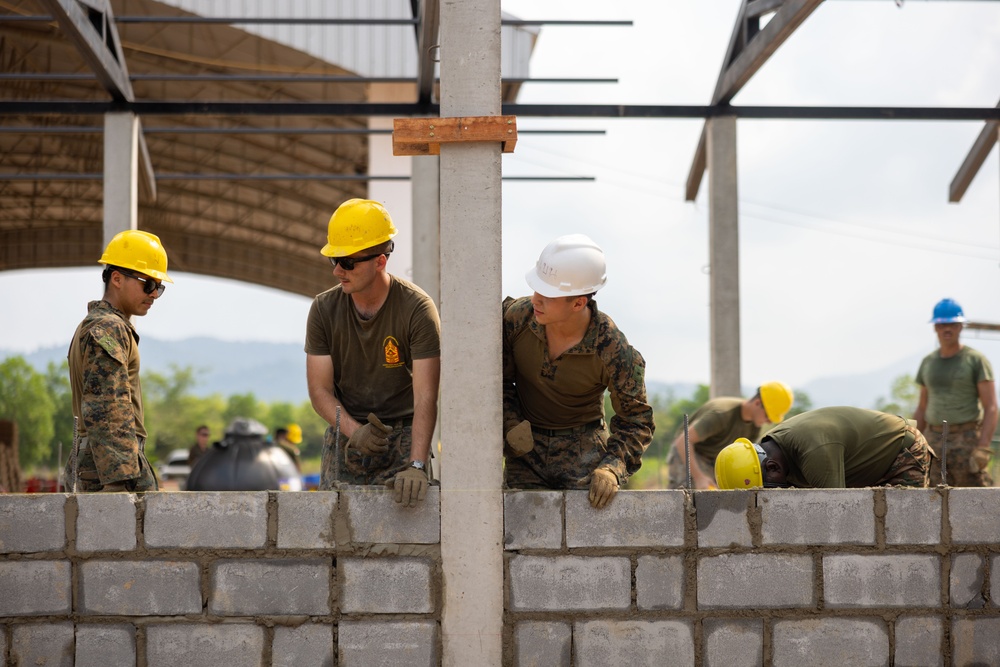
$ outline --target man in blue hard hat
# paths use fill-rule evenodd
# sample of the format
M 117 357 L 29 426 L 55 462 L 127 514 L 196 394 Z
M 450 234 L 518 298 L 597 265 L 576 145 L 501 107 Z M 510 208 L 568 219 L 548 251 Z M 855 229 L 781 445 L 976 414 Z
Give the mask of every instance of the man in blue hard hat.
M 920 388 L 919 402 L 914 415 L 919 430 L 926 434 L 928 442 L 939 456 L 945 456 L 947 479 L 942 479 L 940 458 L 935 458 L 931 470 L 931 483 L 945 483 L 952 486 L 989 487 L 994 483 L 988 470 L 992 453 L 991 441 L 997 425 L 998 411 L 994 376 L 990 361 L 980 352 L 959 342 L 960 334 L 966 321 L 961 305 L 947 297 L 935 305 L 932 319 L 940 348 L 926 356 L 922 361 L 916 376 L 916 382 Z M 944 422 L 947 422 L 947 442 L 944 438 Z

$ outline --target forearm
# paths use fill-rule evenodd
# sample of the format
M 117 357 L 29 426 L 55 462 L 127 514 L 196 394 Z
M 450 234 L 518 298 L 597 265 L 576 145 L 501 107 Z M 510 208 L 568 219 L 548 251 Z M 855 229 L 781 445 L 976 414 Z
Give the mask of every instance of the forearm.
M 415 404 L 414 409 L 411 438 L 412 439 L 410 460 L 427 462 L 430 454 L 433 435 L 436 423 L 437 413 L 436 401 L 424 401 Z
M 610 434 L 607 445 L 607 454 L 604 459 L 605 463 L 611 458 L 621 462 L 623 469 L 620 475 L 623 479 L 637 471 L 641 466 L 641 458 L 652 439 L 653 429 L 651 410 L 650 409 L 649 420 L 627 420 L 617 416 L 612 417 L 610 427 Z
M 980 436 L 979 447 L 984 448 L 989 448 L 998 423 L 998 412 L 996 404 L 992 406 L 984 409 L 984 414 Z

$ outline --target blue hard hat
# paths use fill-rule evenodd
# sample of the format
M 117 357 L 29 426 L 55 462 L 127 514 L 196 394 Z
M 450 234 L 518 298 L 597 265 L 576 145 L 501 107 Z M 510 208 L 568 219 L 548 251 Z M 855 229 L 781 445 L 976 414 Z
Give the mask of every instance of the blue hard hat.
M 931 323 L 963 323 L 967 321 L 960 305 L 954 299 L 946 298 L 938 302 L 934 308 Z

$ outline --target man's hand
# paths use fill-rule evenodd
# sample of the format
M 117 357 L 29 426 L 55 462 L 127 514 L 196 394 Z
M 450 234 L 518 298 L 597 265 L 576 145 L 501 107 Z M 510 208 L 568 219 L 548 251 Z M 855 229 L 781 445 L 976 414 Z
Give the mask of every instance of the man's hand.
M 373 412 L 368 417 L 368 423 L 363 425 L 356 430 L 349 439 L 346 446 L 347 449 L 354 448 L 364 456 L 377 456 L 386 453 L 389 447 L 389 437 L 393 429 L 384 425 Z
M 510 430 L 506 436 L 506 442 L 514 457 L 520 457 L 532 451 L 534 447 L 534 441 L 529 420 L 523 420 Z
M 619 489 L 619 483 L 616 474 L 607 468 L 598 468 L 592 473 L 588 499 L 592 507 L 596 509 L 603 509 L 617 493 Z
M 395 491 L 395 502 L 400 503 L 407 507 L 412 507 L 424 500 L 429 484 L 428 477 L 424 470 L 411 467 L 396 474 L 397 475 L 385 485 Z

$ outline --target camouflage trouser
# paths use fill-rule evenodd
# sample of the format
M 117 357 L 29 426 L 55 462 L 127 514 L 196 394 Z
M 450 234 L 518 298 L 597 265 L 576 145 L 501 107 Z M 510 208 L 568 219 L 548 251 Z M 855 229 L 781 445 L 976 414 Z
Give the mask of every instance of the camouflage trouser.
M 941 458 L 936 458 L 931 468 L 930 478 L 932 484 L 944 483 L 954 487 L 990 487 L 994 484 L 989 469 L 992 450 L 980 448 L 978 444 L 981 433 L 979 426 L 974 425 L 964 428 L 949 431 L 946 449 L 942 440 L 943 432 L 928 428 L 928 442 L 939 457 L 946 451 L 947 459 L 947 480 L 942 482 Z
M 874 486 L 904 486 L 926 488 L 929 484 L 929 475 L 932 459 L 936 459 L 923 434 L 914 427 L 907 425 L 906 430 L 912 439 L 912 443 L 902 449 L 887 471 Z
M 603 427 L 594 427 L 575 434 L 550 436 L 533 431 L 534 449 L 521 457 L 507 456 L 505 466 L 505 481 L 507 488 L 534 489 L 589 489 L 589 476 L 605 457 L 608 434 Z
M 143 451 L 139 450 L 138 459 L 140 472 L 139 476 L 131 479 L 123 480 L 124 489 L 106 489 L 101 481 L 93 455 L 88 446 L 79 452 L 77 472 L 77 492 L 98 492 L 110 490 L 120 490 L 132 492 L 158 491 L 158 480 Z M 64 477 L 68 489 L 72 488 L 72 461 L 68 460 L 64 470 Z
M 377 456 L 363 456 L 354 449 L 347 450 L 346 459 L 344 455 L 348 438 L 341 433 L 339 447 L 335 446 L 334 439 L 335 428 L 329 426 L 325 433 L 321 470 L 320 490 L 329 490 L 333 488 L 333 482 L 338 481 L 350 485 L 382 485 L 394 478 L 397 473 L 409 467 L 412 439 L 412 425 L 410 420 L 397 420 L 392 423 L 393 430 L 389 437 L 390 445 L 387 453 Z M 338 479 L 335 460 L 339 453 L 340 462 Z
M 683 463 L 676 447 L 671 447 L 667 460 L 668 464 L 668 488 L 673 489 L 683 489 L 687 488 L 687 465 Z M 714 461 L 697 453 L 692 447 L 692 465 L 696 464 L 700 466 L 701 470 L 711 478 L 713 484 L 716 484 L 714 473 Z

